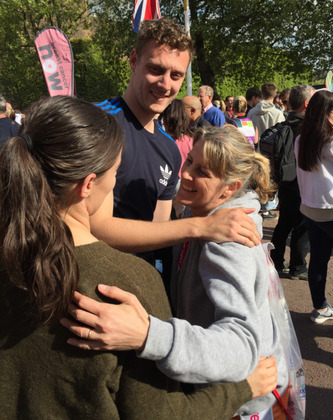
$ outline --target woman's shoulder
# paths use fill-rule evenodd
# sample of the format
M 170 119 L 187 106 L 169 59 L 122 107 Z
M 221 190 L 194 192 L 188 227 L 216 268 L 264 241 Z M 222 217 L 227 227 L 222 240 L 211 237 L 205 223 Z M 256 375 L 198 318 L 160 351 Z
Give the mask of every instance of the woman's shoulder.
M 97 285 L 101 283 L 116 286 L 131 293 L 135 294 L 149 313 L 167 319 L 170 315 L 170 310 L 163 283 L 158 271 L 148 263 L 142 259 L 127 253 L 122 252 L 112 248 L 105 243 L 100 241 L 87 245 L 76 247 L 76 251 L 80 274 L 80 279 L 78 287 L 79 291 L 91 297 L 102 299 L 96 292 Z

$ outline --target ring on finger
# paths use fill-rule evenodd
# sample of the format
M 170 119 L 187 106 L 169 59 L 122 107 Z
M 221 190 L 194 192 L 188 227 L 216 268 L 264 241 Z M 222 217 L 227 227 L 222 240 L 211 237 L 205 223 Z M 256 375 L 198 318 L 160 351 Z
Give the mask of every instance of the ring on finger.
M 88 332 L 88 334 L 87 339 L 90 340 L 91 340 L 91 336 L 92 330 L 91 328 Z

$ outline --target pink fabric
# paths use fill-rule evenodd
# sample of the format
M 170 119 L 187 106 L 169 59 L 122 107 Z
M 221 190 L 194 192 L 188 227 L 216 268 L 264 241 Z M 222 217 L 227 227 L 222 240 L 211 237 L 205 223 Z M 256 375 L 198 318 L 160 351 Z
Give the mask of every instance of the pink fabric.
M 73 56 L 71 46 L 69 41 L 65 34 L 60 29 L 52 27 L 48 27 L 41 31 L 36 37 L 34 41 L 39 57 L 50 96 L 63 95 L 73 96 L 74 92 L 74 79 Z
M 176 143 L 179 149 L 181 155 L 182 161 L 181 167 L 183 166 L 183 164 L 187 157 L 188 153 L 192 150 L 193 146 L 193 140 L 190 136 L 186 135 L 184 135 L 184 136 L 180 138 L 175 140 Z M 181 169 L 180 168 L 179 174 L 179 178 L 181 175 Z

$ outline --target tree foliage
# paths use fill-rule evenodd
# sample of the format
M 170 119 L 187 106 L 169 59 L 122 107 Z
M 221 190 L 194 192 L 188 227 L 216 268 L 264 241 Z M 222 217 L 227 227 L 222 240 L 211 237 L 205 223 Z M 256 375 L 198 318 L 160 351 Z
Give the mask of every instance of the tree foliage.
M 0 43 L 0 85 L 1 93 L 17 107 L 24 107 L 41 96 L 47 94 L 46 88 L 38 58 L 34 45 L 34 39 L 40 30 L 48 26 L 55 26 L 63 30 L 69 37 L 80 28 L 86 28 L 86 17 L 89 12 L 88 0 L 64 0 L 60 1 L 54 0 L 50 1 L 36 0 L 7 0 L 0 2 L 0 37 L 4 41 Z
M 332 69 L 333 43 L 333 16 L 330 2 L 322 0 L 247 0 L 234 0 L 230 2 L 223 0 L 189 0 L 191 16 L 191 32 L 196 48 L 196 55 L 193 62 L 193 93 L 202 84 L 210 84 L 220 96 L 243 94 L 249 86 L 259 86 L 267 80 L 275 81 L 280 89 L 304 82 L 311 83 L 314 77 L 323 79 L 328 69 Z M 38 32 L 48 26 L 55 26 L 63 30 L 72 42 L 75 64 L 76 91 L 78 95 L 92 101 L 122 94 L 131 74 L 126 60 L 135 43 L 135 35 L 130 27 L 134 0 L 2 0 L 0 4 L 0 33 L 3 41 L 0 45 L 0 92 L 18 107 L 23 107 L 47 92 L 38 58 L 33 41 Z M 184 25 L 183 0 L 160 0 L 162 16 L 170 17 Z M 91 35 L 89 39 L 73 38 L 78 31 L 88 29 Z M 183 84 L 181 95 L 186 94 L 186 88 Z

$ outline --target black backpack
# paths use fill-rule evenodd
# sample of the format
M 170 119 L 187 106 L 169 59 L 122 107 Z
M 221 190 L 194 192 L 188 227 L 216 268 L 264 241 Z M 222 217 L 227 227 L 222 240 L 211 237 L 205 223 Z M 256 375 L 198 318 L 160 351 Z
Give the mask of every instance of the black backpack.
M 287 181 L 293 181 L 296 177 L 296 165 L 294 151 L 294 135 L 290 126 L 285 122 L 277 123 L 277 124 L 263 132 L 260 138 L 260 153 L 270 160 L 271 172 L 272 178 L 276 183 L 280 184 Z

